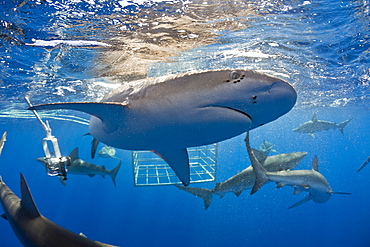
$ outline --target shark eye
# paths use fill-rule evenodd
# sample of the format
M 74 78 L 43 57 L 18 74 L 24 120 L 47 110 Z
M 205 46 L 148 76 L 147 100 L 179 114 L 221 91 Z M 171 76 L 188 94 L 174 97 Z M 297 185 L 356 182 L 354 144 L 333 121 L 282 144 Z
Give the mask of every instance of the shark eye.
M 235 80 L 236 79 L 240 78 L 240 73 L 236 72 L 237 71 L 232 71 L 230 74 L 230 78 Z

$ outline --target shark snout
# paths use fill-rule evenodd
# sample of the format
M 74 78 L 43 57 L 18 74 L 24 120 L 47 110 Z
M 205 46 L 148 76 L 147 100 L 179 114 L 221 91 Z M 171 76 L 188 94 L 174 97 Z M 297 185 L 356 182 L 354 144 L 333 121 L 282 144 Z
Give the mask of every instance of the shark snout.
M 294 88 L 288 83 L 282 80 L 278 80 L 272 83 L 270 88 L 268 91 L 272 97 L 273 98 L 274 98 L 276 103 L 279 105 L 281 113 L 285 114 L 286 113 L 292 109 L 296 102 L 297 98 L 297 94 Z

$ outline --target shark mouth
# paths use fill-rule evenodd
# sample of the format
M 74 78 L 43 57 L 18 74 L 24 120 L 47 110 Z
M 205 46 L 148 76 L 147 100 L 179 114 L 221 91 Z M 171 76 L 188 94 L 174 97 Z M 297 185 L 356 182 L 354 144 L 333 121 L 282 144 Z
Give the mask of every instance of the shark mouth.
M 237 112 L 244 115 L 250 119 L 252 122 L 252 117 L 247 113 L 238 109 L 226 106 L 214 105 L 209 106 L 212 107 L 216 107 L 229 109 Z

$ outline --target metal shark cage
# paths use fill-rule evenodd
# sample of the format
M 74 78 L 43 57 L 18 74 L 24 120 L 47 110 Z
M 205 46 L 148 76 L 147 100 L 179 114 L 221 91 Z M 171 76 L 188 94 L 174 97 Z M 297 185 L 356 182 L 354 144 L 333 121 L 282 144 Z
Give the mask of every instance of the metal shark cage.
M 181 182 L 167 163 L 155 154 L 149 151 L 133 151 L 132 154 L 134 181 L 135 186 L 151 186 L 166 185 L 181 184 Z M 218 148 L 218 143 L 209 145 L 190 148 L 188 149 L 190 168 L 190 183 L 210 182 L 216 179 Z

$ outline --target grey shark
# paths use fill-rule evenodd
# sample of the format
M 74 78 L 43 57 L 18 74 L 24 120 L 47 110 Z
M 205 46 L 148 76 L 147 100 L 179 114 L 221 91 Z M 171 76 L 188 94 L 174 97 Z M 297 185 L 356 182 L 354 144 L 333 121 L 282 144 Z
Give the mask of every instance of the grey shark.
M 180 189 L 188 192 L 204 200 L 204 205 L 205 209 L 208 209 L 212 201 L 213 195 L 219 195 L 221 199 L 225 194 L 229 192 L 233 192 L 237 197 L 241 194 L 243 190 L 252 188 L 255 182 L 255 175 L 252 166 L 250 166 L 232 177 L 221 183 L 216 183 L 216 185 L 213 189 L 209 189 L 192 187 L 187 187 L 175 185 Z M 259 162 L 264 166 L 266 170 L 271 171 L 276 171 L 292 169 L 298 165 L 301 161 L 307 154 L 307 152 L 297 152 L 281 154 L 268 157 L 258 150 L 252 149 L 258 158 Z
M 255 155 L 253 149 L 251 149 L 249 139 L 249 131 L 245 140 L 248 152 L 256 178 L 255 183 L 252 189 L 251 194 L 255 193 L 265 184 L 269 182 L 275 182 L 278 188 L 288 185 L 294 187 L 294 194 L 298 194 L 303 191 L 308 192 L 308 196 L 303 199 L 290 207 L 289 209 L 303 204 L 311 200 L 317 203 L 324 203 L 329 200 L 332 194 L 351 194 L 349 193 L 337 192 L 333 192 L 327 180 L 322 174 L 318 172 L 318 160 L 316 156 L 314 158 L 312 164 L 312 170 L 296 170 L 286 171 L 270 172 L 265 169 L 258 160 Z
M 112 245 L 106 244 L 91 240 L 83 236 L 74 233 L 56 224 L 40 214 L 33 199 L 23 174 L 20 175 L 21 195 L 21 199 L 13 193 L 13 191 L 4 183 L 0 176 L 0 196 L 1 204 L 5 213 L 1 216 L 8 220 L 12 229 L 23 246 L 28 247 L 79 247 L 115 247 Z
M 70 162 L 68 166 L 67 165 L 68 174 L 84 175 L 88 175 L 89 177 L 93 177 L 96 175 L 100 175 L 104 177 L 108 175 L 111 177 L 115 187 L 116 187 L 116 176 L 121 166 L 122 161 L 120 161 L 118 165 L 113 169 L 112 170 L 108 170 L 103 166 L 99 166 L 85 161 L 80 159 L 78 155 L 78 148 L 76 148 L 69 154 Z M 40 158 L 35 159 L 45 166 L 46 166 L 46 161 L 44 157 Z
M 265 140 L 264 140 L 262 144 L 259 147 L 259 151 L 260 151 L 265 155 L 267 156 L 270 152 L 277 152 L 274 148 L 273 150 L 274 144 Z
M 349 122 L 350 122 L 352 118 L 345 121 L 340 124 L 336 124 L 336 123 L 317 119 L 316 113 L 315 112 L 311 120 L 302 124 L 298 127 L 292 130 L 292 131 L 300 133 L 306 133 L 313 137 L 315 132 L 320 132 L 326 130 L 335 129 L 339 129 L 342 134 L 344 134 L 344 129 Z
M 6 130 L 3 134 L 1 139 L 0 140 L 0 154 L 1 156 L 2 152 L 6 139 L 7 135 L 7 131 Z
M 283 80 L 264 74 L 249 70 L 208 70 L 210 71 L 184 73 L 151 78 L 125 83 L 105 96 L 101 102 L 85 102 L 53 103 L 34 106 L 28 109 L 37 110 L 70 109 L 84 112 L 92 115 L 89 126 L 89 132 L 96 140 L 104 143 L 109 146 L 129 150 L 150 150 L 158 155 L 168 163 L 186 187 L 190 182 L 189 160 L 187 151 L 188 147 L 207 145 L 231 138 L 272 121 L 287 113 L 295 104 L 297 97 L 296 92 L 292 86 Z

